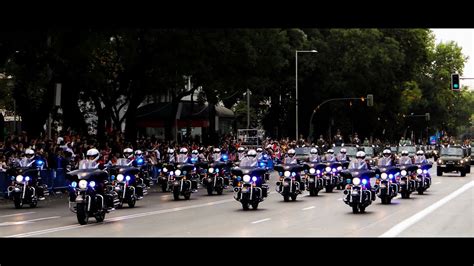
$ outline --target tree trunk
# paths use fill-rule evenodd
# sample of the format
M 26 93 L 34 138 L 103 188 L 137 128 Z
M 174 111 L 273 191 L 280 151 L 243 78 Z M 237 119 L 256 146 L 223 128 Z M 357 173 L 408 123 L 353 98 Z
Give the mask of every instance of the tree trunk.
M 216 111 L 215 106 L 216 103 L 213 103 L 209 102 L 209 107 L 208 105 L 209 111 L 209 127 L 208 132 L 209 140 L 210 144 L 215 145 L 217 145 L 219 142 L 218 136 L 216 131 L 215 130 L 216 123 L 215 122 Z

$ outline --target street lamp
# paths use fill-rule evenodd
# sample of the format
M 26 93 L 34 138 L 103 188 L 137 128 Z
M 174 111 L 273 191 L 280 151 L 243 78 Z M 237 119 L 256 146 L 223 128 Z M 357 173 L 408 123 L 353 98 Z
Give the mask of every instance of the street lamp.
M 295 69 L 296 75 L 296 95 L 295 99 L 296 97 L 296 139 L 294 140 L 298 141 L 298 101 L 298 53 L 317 53 L 317 51 L 315 50 L 296 50 L 295 55 L 296 60 L 295 61 L 295 65 L 296 71 Z

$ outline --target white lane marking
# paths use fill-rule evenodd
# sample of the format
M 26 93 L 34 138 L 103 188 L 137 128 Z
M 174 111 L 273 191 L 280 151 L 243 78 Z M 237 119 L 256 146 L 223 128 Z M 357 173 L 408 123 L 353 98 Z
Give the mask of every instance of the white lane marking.
M 378 237 L 394 237 L 398 235 L 409 227 L 417 222 L 429 214 L 445 204 L 456 197 L 460 195 L 460 194 L 474 186 L 474 181 L 471 181 L 455 191 L 433 204 L 421 211 L 401 222 L 393 227 L 389 230 L 383 234 Z
M 162 195 L 161 198 L 170 197 L 172 195 Z
M 252 224 L 255 224 L 267 221 L 271 220 L 271 218 L 266 218 L 264 219 L 252 222 Z
M 336 200 L 341 201 L 343 200 L 343 198 L 339 198 Z
M 442 182 L 436 182 L 433 184 L 440 184 Z
M 6 215 L 0 216 L 0 218 L 6 217 L 21 216 L 19 215 L 33 214 L 37 212 L 23 212 L 25 213 L 21 213 Z
M 311 207 L 307 207 L 302 209 L 303 211 L 306 210 L 312 209 L 316 207 L 314 206 L 309 206 Z
M 20 225 L 25 224 L 34 223 L 32 222 L 43 220 L 47 220 L 51 219 L 60 218 L 60 216 L 51 216 L 53 217 L 36 218 L 38 219 L 27 220 L 23 221 L 9 222 L 0 223 L 0 226 Z
M 102 223 L 95 223 L 84 225 L 72 225 L 53 228 L 25 233 L 15 235 L 7 236 L 5 237 L 27 237 L 39 235 L 56 232 L 74 229 L 79 228 L 83 228 L 87 226 L 98 225 L 109 222 L 114 221 L 119 221 L 136 218 L 155 215 L 165 213 L 169 213 L 184 210 L 196 208 L 204 207 L 221 204 L 229 202 L 235 201 L 235 199 L 229 199 L 207 203 L 200 204 L 183 207 L 174 208 L 142 213 L 140 213 L 129 215 L 116 217 L 107 219 Z

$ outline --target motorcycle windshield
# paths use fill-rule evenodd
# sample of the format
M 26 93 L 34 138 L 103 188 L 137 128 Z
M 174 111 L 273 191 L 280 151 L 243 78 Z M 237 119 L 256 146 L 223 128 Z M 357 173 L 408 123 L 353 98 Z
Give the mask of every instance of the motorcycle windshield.
M 87 160 L 81 160 L 79 163 L 79 169 L 97 169 L 98 165 L 96 162 L 92 162 Z
M 116 163 L 115 165 L 120 166 L 129 166 L 130 164 L 130 160 L 126 158 L 119 158 Z

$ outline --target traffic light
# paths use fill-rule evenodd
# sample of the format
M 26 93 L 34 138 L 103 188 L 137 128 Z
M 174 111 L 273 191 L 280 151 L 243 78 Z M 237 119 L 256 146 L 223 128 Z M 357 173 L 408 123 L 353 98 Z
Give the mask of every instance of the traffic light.
M 426 121 L 430 121 L 430 113 L 425 113 Z
M 367 97 L 367 106 L 372 107 L 373 105 L 373 96 L 372 94 L 368 94 Z
M 460 89 L 460 79 L 459 74 L 451 74 L 451 89 L 455 91 L 461 90 Z

